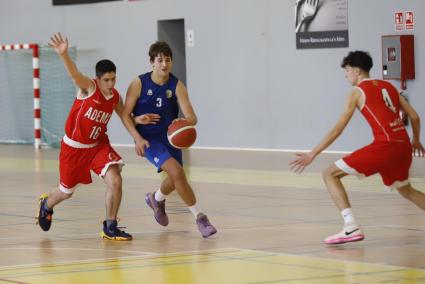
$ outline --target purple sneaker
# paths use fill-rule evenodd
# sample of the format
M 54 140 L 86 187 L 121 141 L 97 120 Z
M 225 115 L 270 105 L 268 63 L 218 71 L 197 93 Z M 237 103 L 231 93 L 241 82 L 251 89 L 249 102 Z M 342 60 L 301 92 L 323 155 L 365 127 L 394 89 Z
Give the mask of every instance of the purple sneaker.
M 196 222 L 198 226 L 198 228 L 204 238 L 206 238 L 216 233 L 217 232 L 216 228 L 212 225 L 210 223 L 207 216 L 205 214 L 201 213 L 199 213 L 197 217 Z
M 154 216 L 156 220 L 159 224 L 163 226 L 167 226 L 169 222 L 168 217 L 165 211 L 165 200 L 160 202 L 156 201 L 155 198 L 154 193 L 147 193 L 145 197 L 145 201 L 148 206 L 151 207 L 154 212 Z

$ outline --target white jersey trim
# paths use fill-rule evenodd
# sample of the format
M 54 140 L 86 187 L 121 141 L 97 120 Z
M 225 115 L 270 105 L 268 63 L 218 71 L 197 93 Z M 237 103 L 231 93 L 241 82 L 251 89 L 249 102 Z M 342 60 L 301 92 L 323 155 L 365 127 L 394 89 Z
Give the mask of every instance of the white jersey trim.
M 366 104 L 366 96 L 362 88 L 361 88 L 357 86 L 358 87 L 354 87 L 360 91 L 363 97 L 363 103 L 359 108 L 359 109 L 361 112 L 363 108 Z
M 94 95 L 97 89 L 97 85 L 95 81 L 92 79 L 90 80 L 94 83 L 95 87 L 93 91 L 94 92 L 92 92 L 86 96 L 82 97 L 78 97 L 79 94 L 82 94 L 82 91 L 79 87 L 76 97 L 77 100 L 84 100 Z
M 363 105 L 360 106 L 360 112 L 366 104 L 366 100 L 367 98 L 365 93 L 363 89 L 357 85 L 355 88 L 359 90 L 362 94 L 364 98 L 364 102 Z M 366 78 L 365 78 L 361 80 L 359 84 L 363 82 L 369 81 L 373 81 L 378 79 Z
M 64 143 L 71 147 L 76 148 L 82 149 L 85 148 L 92 148 L 98 145 L 98 142 L 91 144 L 84 144 L 77 141 L 73 140 L 66 135 L 64 135 L 63 139 Z
M 337 167 L 346 173 L 350 175 L 354 175 L 358 177 L 360 179 L 365 178 L 365 175 L 361 173 L 360 173 L 353 168 L 351 167 L 341 158 L 334 163 L 336 166 Z
M 72 194 L 78 186 L 79 185 L 77 185 L 72 188 L 68 188 L 64 187 L 61 183 L 59 186 L 59 190 L 64 193 L 67 194 Z
M 122 169 L 122 168 L 125 164 L 122 159 L 121 160 L 115 161 L 110 162 L 106 164 L 105 165 L 100 174 L 99 173 L 99 177 L 104 177 L 108 169 L 111 165 L 117 164 L 119 167 L 120 173 Z
M 73 138 L 75 133 L 79 128 L 79 124 L 78 124 L 81 111 L 83 109 L 86 98 L 87 99 L 94 95 L 97 89 L 97 85 L 95 81 L 92 79 L 93 84 L 94 82 L 95 87 L 92 93 L 87 96 L 83 97 L 84 98 L 80 98 L 79 99 L 78 94 L 81 93 L 81 89 L 80 88 L 76 98 L 78 100 L 83 101 L 83 102 L 80 107 L 76 116 L 75 120 L 75 124 L 76 126 L 74 130 L 73 131 L 72 136 Z M 77 146 L 76 148 L 78 148 Z

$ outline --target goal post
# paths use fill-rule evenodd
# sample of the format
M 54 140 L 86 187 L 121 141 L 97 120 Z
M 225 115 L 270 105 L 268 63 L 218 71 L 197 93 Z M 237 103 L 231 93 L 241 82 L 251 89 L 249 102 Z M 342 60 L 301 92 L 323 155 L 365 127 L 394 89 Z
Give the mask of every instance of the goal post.
M 31 43 L 29 44 L 20 44 L 0 45 L 0 120 L 6 122 L 0 130 L 0 143 L 33 144 L 37 150 L 42 146 L 58 147 L 63 136 L 66 117 L 75 97 L 76 89 L 68 76 L 61 60 L 51 48 Z M 76 59 L 76 47 L 70 47 L 69 51 L 71 58 Z

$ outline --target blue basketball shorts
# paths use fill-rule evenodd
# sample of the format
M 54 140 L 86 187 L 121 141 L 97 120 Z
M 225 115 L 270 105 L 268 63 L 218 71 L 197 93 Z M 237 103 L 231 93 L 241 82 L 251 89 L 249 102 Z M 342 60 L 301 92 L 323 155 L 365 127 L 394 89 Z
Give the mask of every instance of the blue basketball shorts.
M 183 166 L 182 155 L 182 151 L 173 147 L 167 142 L 162 141 L 159 139 L 148 139 L 150 147 L 145 149 L 145 156 L 157 169 L 158 173 L 162 171 L 161 167 L 168 159 L 173 158 L 177 160 Z

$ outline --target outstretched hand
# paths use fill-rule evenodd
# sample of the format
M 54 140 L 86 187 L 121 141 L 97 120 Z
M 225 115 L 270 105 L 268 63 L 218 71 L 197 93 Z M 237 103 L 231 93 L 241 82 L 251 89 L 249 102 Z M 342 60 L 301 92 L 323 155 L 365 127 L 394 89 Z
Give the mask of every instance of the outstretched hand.
M 419 142 L 412 142 L 412 152 L 413 156 L 425 157 L 425 149 L 421 143 L 421 142 L 417 141 Z
M 148 141 L 142 138 L 135 140 L 135 150 L 137 155 L 140 156 L 145 156 L 145 149 L 150 147 L 150 145 Z
M 296 155 L 298 158 L 289 163 L 291 170 L 298 174 L 301 174 L 304 170 L 314 159 L 314 157 L 312 153 L 311 152 L 309 153 L 296 153 Z
M 134 120 L 136 124 L 141 124 L 145 125 L 150 124 L 156 124 L 160 119 L 160 115 L 158 114 L 152 113 L 148 113 L 146 114 L 145 114 L 134 117 Z
M 47 44 L 54 49 L 56 53 L 61 56 L 62 55 L 68 50 L 68 39 L 65 37 L 64 39 L 60 33 L 56 33 L 58 34 L 54 34 L 50 39 L 50 42 Z

